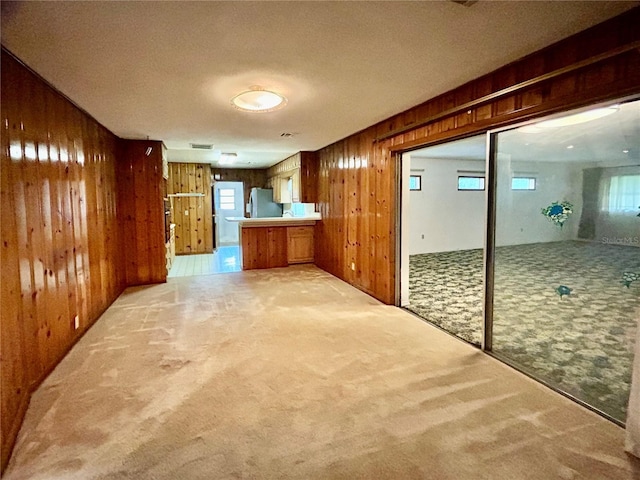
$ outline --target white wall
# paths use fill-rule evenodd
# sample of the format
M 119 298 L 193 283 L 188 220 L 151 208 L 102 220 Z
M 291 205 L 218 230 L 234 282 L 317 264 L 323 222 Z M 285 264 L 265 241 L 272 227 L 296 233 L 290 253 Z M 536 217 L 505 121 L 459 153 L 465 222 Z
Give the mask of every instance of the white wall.
M 485 198 L 485 191 L 457 191 L 458 170 L 484 171 L 485 162 L 472 160 L 430 159 L 411 157 L 411 169 L 425 171 L 412 171 L 411 175 L 422 175 L 422 190 L 409 192 L 409 203 L 408 224 L 403 224 L 403 231 L 409 233 L 409 254 L 413 254 L 482 248 L 484 244 Z
M 582 165 L 557 162 L 510 162 L 507 156 L 498 156 L 498 186 L 496 204 L 496 246 L 559 241 L 576 239 L 582 210 Z M 574 205 L 573 213 L 561 229 L 541 214 L 541 209 L 556 201 L 561 202 L 566 200 Z M 529 174 L 537 179 L 535 191 L 511 191 L 511 176 L 524 176 Z
M 214 189 L 216 212 L 216 222 L 217 246 L 234 245 L 239 245 L 239 231 L 238 222 L 230 222 L 223 219 L 226 217 L 243 217 L 245 209 L 244 200 L 243 182 L 222 182 L 214 182 Z M 219 189 L 230 189 L 231 187 L 235 192 L 235 200 L 236 210 L 220 210 L 219 193 Z
M 498 170 L 497 215 L 496 241 L 498 246 L 576 239 L 582 206 L 582 165 L 550 162 L 510 162 L 508 157 L 500 157 Z M 484 171 L 484 161 L 413 158 L 411 160 L 411 169 L 425 169 L 410 173 L 422 175 L 422 190 L 409 192 L 408 226 L 403 224 L 403 232 L 408 232 L 409 242 L 409 254 L 428 253 L 483 248 L 485 235 L 485 191 L 457 191 L 458 170 Z M 561 230 L 541 214 L 541 209 L 555 201 L 570 201 L 574 206 L 574 213 Z M 511 191 L 511 176 L 526 173 L 537 178 L 536 191 Z

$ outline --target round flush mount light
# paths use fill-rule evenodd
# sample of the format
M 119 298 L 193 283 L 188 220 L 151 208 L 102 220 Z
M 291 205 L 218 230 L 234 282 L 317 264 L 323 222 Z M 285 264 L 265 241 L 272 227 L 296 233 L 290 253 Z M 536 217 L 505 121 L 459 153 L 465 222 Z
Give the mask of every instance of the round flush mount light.
M 613 106 L 589 110 L 566 116 L 540 122 L 518 128 L 518 131 L 524 133 L 539 133 L 548 128 L 555 128 L 576 125 L 602 118 L 617 112 L 619 108 L 618 104 Z
M 251 86 L 249 90 L 242 92 L 231 99 L 231 103 L 236 109 L 247 112 L 262 113 L 274 111 L 284 107 L 288 101 L 284 96 L 272 91 L 263 88 L 259 86 Z

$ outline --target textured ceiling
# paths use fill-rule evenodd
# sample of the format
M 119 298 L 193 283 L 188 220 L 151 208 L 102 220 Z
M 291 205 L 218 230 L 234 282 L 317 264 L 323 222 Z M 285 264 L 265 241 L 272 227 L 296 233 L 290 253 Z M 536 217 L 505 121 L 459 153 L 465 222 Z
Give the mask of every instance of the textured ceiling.
M 501 2 L 481 0 L 469 7 L 448 1 L 318 2 L 237 1 L 233 2 L 2 2 L 2 44 L 117 135 L 129 138 L 151 138 L 165 141 L 172 161 L 200 161 L 215 164 L 221 151 L 238 153 L 240 167 L 265 167 L 299 150 L 315 150 L 322 147 L 552 43 L 640 4 L 636 2 L 535 1 Z M 229 99 L 254 84 L 277 90 L 288 98 L 287 107 L 267 114 L 249 114 L 232 109 Z M 214 143 L 214 151 L 189 151 L 189 143 Z M 286 132 L 295 134 L 288 139 L 280 136 Z

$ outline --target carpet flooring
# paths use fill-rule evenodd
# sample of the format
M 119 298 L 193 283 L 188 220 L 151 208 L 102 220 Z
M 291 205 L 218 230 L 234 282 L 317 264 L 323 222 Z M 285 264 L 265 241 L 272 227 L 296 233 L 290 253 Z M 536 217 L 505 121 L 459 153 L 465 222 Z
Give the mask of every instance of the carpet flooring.
M 512 480 L 527 479 L 638 479 L 640 461 L 624 454 L 624 430 L 405 311 L 385 305 L 311 265 L 286 268 L 170 279 L 166 284 L 127 289 L 84 336 L 34 394 L 4 480 L 31 480 L 365 479 Z
M 496 248 L 493 350 L 498 354 L 520 368 L 601 410 L 616 419 L 624 422 L 629 393 L 634 342 L 640 311 L 640 253 L 638 247 L 570 241 Z M 448 331 L 476 345 L 481 342 L 483 278 L 482 249 L 410 256 L 410 310 Z

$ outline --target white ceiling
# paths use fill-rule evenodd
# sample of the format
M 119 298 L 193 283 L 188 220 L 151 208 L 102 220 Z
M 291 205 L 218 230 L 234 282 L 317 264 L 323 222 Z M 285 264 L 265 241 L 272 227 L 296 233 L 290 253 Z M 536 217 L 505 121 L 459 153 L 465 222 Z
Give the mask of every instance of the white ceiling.
M 129 2 L 107 1 L 85 2 L 2 2 L 2 44 L 117 135 L 128 138 L 162 139 L 168 147 L 170 160 L 216 163 L 221 152 L 236 152 L 242 168 L 267 167 L 300 150 L 315 150 L 442 93 L 516 59 L 640 4 L 636 1 L 480 1 L 468 7 L 448 1 L 318 2 L 241 1 L 223 2 Z M 230 99 L 253 84 L 273 89 L 288 97 L 288 105 L 280 111 L 262 114 L 249 114 L 232 109 Z M 214 143 L 214 151 L 190 151 L 189 143 Z M 286 132 L 295 134 L 289 139 L 280 136 Z

